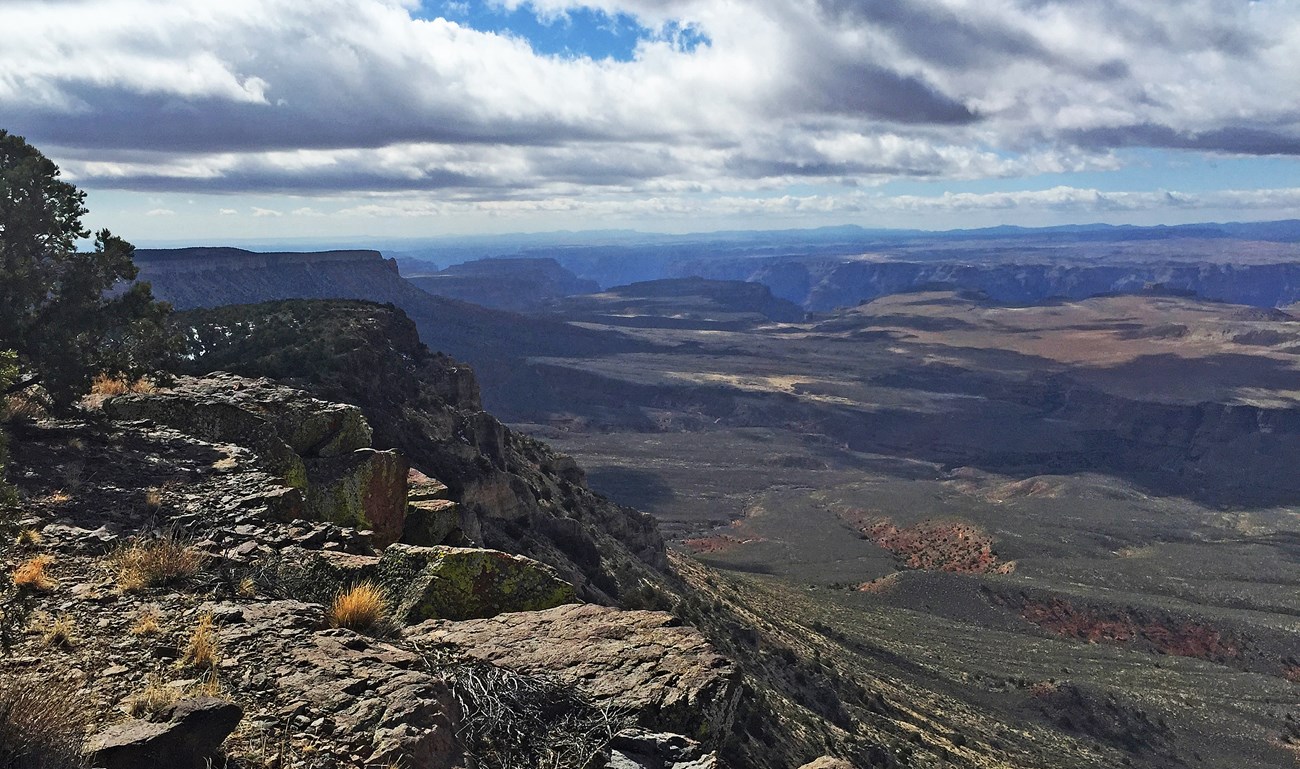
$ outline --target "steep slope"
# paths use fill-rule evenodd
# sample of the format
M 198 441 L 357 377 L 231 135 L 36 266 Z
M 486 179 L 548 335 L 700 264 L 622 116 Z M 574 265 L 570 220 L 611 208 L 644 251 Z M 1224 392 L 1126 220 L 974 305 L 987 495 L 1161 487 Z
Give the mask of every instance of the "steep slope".
M 584 597 L 605 603 L 628 599 L 655 570 L 665 567 L 664 544 L 649 516 L 613 504 L 586 489 L 582 471 L 568 458 L 527 437 L 512 432 L 482 409 L 473 372 L 443 355 L 432 353 L 420 342 L 414 326 L 398 309 L 359 302 L 288 301 L 185 312 L 175 319 L 192 341 L 193 359 L 186 365 L 196 373 L 217 369 L 293 382 L 330 399 L 356 403 L 374 427 L 378 446 L 399 448 L 415 466 L 449 485 L 453 498 L 473 513 L 474 519 L 462 527 L 471 539 L 499 549 L 526 554 L 556 566 L 577 583 Z

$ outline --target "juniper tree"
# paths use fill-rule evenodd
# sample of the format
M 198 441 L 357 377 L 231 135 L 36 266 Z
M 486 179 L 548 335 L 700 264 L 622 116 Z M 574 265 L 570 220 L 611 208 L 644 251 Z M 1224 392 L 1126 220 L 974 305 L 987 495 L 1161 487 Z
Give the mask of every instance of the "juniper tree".
M 138 271 L 132 261 L 134 246 L 105 229 L 95 233 L 91 250 L 79 250 L 78 245 L 92 235 L 83 225 L 85 193 L 61 179 L 58 167 L 22 138 L 0 129 L 0 349 L 14 349 L 22 378 L 7 388 L 11 391 L 41 383 L 57 406 L 66 406 L 85 393 L 93 376 L 99 373 L 136 378 L 157 368 L 175 347 L 164 323 L 169 307 L 154 300 L 148 283 L 134 283 Z

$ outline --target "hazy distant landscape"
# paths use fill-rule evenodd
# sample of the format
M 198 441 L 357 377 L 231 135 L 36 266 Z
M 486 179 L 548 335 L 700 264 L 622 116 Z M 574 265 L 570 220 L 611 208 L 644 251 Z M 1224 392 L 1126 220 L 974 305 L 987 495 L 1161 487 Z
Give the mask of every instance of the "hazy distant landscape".
M 1300 289 L 1300 247 L 1292 224 L 1234 228 L 1207 226 L 1181 231 L 1097 228 L 951 235 L 875 234 L 871 253 L 850 253 L 860 242 L 826 243 L 827 233 L 779 234 L 779 245 L 756 248 L 753 234 L 697 243 L 643 244 L 633 260 L 617 245 L 507 250 L 509 258 L 462 262 L 446 272 L 361 252 L 343 259 L 139 252 L 144 278 L 181 307 L 257 298 L 349 296 L 396 303 L 415 320 L 426 343 L 476 367 L 488 408 L 578 460 L 594 490 L 654 514 L 677 550 L 725 574 L 735 602 L 768 630 L 884 686 L 916 687 L 971 710 L 947 712 L 968 750 L 1009 762 L 1047 749 L 1044 736 L 1007 737 L 1005 729 L 1027 718 L 1076 743 L 1053 766 L 1204 766 L 1276 765 L 1289 760 L 1288 714 L 1300 704 L 1295 591 L 1300 582 L 1300 490 L 1293 462 L 1300 453 L 1300 318 L 1286 311 Z M 499 309 L 460 304 L 469 297 Z

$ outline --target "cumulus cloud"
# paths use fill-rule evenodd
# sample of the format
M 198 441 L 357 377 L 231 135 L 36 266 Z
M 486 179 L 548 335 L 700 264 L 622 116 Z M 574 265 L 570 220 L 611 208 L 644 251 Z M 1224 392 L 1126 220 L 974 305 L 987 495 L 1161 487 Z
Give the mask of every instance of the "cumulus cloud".
M 811 180 L 869 187 L 894 178 L 967 180 L 1115 168 L 1118 149 L 1151 147 L 1196 153 L 1300 156 L 1299 7 L 1287 0 L 809 0 L 491 0 L 496 6 L 558 17 L 579 8 L 634 17 L 649 30 L 697 29 L 708 43 L 687 48 L 658 33 L 641 40 L 631 61 L 540 55 L 524 39 L 465 27 L 463 4 L 390 0 L 172 0 L 8 0 L 0 5 L 0 123 L 47 148 L 78 184 L 131 190 L 332 194 L 425 192 L 454 201 L 535 201 L 621 194 L 653 208 L 686 192 L 726 195 L 768 191 L 779 206 L 798 205 L 780 191 Z M 1126 198 L 1101 195 L 1086 205 L 1125 205 Z

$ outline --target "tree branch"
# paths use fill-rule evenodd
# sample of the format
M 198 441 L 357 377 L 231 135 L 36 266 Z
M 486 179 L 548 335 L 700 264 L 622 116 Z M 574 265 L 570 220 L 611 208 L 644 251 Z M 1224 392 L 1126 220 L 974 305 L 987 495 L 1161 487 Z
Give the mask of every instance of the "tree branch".
M 32 386 L 40 383 L 42 379 L 40 375 L 33 375 L 27 379 L 16 382 L 4 389 L 0 395 L 9 395 L 20 391 Z

